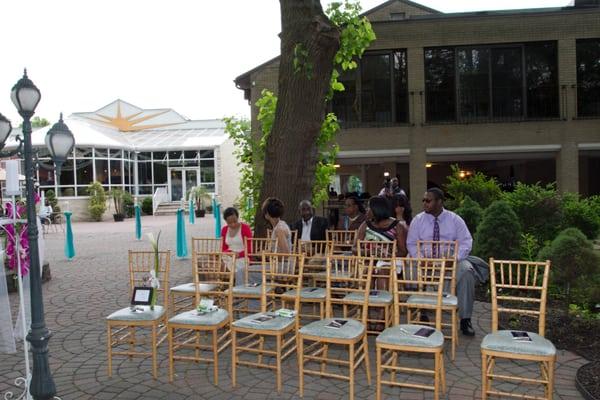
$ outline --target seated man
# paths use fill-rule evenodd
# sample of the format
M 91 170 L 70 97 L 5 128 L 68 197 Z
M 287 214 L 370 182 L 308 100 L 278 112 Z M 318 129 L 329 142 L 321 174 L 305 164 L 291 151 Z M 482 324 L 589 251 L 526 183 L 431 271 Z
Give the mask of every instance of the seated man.
M 299 210 L 301 219 L 294 223 L 291 230 L 297 230 L 299 240 L 309 241 L 310 240 L 326 240 L 326 231 L 328 228 L 328 222 L 326 218 L 317 216 L 314 216 L 314 210 L 310 201 L 306 200 L 300 201 Z
M 471 321 L 473 307 L 476 281 L 481 278 L 471 262 L 467 260 L 472 246 L 472 237 L 463 219 L 452 211 L 443 208 L 444 194 L 440 188 L 429 188 L 425 194 L 423 200 L 423 212 L 419 213 L 411 222 L 407 238 L 407 247 L 411 257 L 419 257 L 417 253 L 417 240 L 452 241 L 458 241 L 458 247 L 456 279 L 456 292 L 458 300 L 458 310 L 461 321 L 460 326 L 462 333 L 467 336 L 475 336 Z

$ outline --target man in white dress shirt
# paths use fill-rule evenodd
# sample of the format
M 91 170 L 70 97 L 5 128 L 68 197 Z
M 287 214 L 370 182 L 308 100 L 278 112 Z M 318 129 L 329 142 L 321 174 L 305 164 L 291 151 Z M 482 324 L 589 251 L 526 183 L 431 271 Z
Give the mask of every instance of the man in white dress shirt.
M 463 334 L 469 336 L 475 336 L 471 321 L 477 277 L 473 265 L 466 259 L 469 255 L 472 245 L 472 237 L 463 219 L 453 212 L 443 208 L 444 194 L 440 188 L 431 188 L 423 196 L 423 212 L 419 213 L 411 222 L 407 238 L 407 248 L 411 257 L 418 257 L 417 250 L 417 240 L 458 241 L 458 245 L 456 281 L 456 292 L 458 300 L 459 316 L 461 320 L 460 327 Z
M 326 240 L 326 231 L 328 228 L 328 222 L 326 218 L 317 216 L 314 215 L 314 209 L 310 201 L 304 200 L 299 203 L 299 212 L 302 218 L 292 226 L 292 230 L 297 230 L 300 240 L 308 241 L 313 240 Z

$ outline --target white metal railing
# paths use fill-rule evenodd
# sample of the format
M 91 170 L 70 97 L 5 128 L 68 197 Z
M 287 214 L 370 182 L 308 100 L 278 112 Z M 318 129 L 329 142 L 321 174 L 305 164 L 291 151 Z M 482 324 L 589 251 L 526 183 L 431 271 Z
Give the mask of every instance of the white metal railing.
M 155 191 L 152 198 L 153 210 L 153 214 L 156 212 L 159 206 L 162 202 L 168 202 L 170 199 L 168 191 L 166 187 L 158 187 Z

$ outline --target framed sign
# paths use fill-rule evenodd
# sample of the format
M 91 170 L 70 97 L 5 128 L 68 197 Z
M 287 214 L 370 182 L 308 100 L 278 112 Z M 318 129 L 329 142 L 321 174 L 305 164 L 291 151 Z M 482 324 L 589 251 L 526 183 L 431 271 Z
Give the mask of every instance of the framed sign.
M 151 304 L 154 288 L 150 287 L 135 287 L 133 291 L 133 297 L 132 295 L 131 305 L 143 305 L 147 306 Z

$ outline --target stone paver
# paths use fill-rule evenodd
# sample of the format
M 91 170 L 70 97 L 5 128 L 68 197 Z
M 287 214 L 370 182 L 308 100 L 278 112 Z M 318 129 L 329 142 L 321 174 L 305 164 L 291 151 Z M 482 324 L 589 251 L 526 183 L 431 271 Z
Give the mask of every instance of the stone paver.
M 212 385 L 212 365 L 178 362 L 176 366 L 176 377 L 172 384 L 168 382 L 168 367 L 166 342 L 160 349 L 159 379 L 152 379 L 150 359 L 136 359 L 114 358 L 113 378 L 107 377 L 106 338 L 105 317 L 117 309 L 128 305 L 127 249 L 151 249 L 144 234 L 151 231 L 155 234 L 162 230 L 160 247 L 172 249 L 171 286 L 191 281 L 191 260 L 178 260 L 175 256 L 175 216 L 143 217 L 143 241 L 135 241 L 133 220 L 117 223 L 74 223 L 75 244 L 77 255 L 73 261 L 66 261 L 63 253 L 64 239 L 61 233 L 51 233 L 46 236 L 46 255 L 51 264 L 53 280 L 44 285 L 46 322 L 54 335 L 50 342 L 51 367 L 59 395 L 63 400 L 76 399 L 245 399 L 298 399 L 298 376 L 295 356 L 284 361 L 283 391 L 279 395 L 275 390 L 275 378 L 272 371 L 242 367 L 238 368 L 238 387 L 231 388 L 230 351 L 223 352 L 220 357 L 220 386 Z M 477 336 L 473 339 L 461 337 L 456 359 L 453 363 L 446 351 L 446 365 L 448 388 L 446 399 L 467 399 L 480 397 L 480 341 L 491 325 L 489 304 L 476 303 L 474 320 Z M 581 398 L 574 385 L 574 378 L 577 368 L 586 363 L 584 359 L 569 352 L 559 351 L 556 375 L 555 399 L 562 400 Z M 347 397 L 347 382 L 308 376 L 305 379 L 305 399 L 338 399 Z M 21 354 L 11 355 L 0 354 L 0 396 L 13 388 L 13 382 L 23 369 Z M 214 236 L 213 220 L 210 216 L 186 227 L 188 236 Z M 433 397 L 431 393 L 384 387 L 385 398 L 428 399 Z M 374 385 L 368 387 L 365 372 L 362 368 L 356 376 L 356 398 L 361 399 L 375 399 Z M 498 368 L 510 373 L 530 373 L 537 370 L 535 365 L 528 363 L 498 363 Z M 374 380 L 374 339 L 370 342 L 372 373 Z M 428 359 L 409 359 L 412 365 L 427 365 Z M 15 306 L 18 299 L 12 294 L 11 301 Z M 504 389 L 513 390 L 511 385 L 503 385 Z

